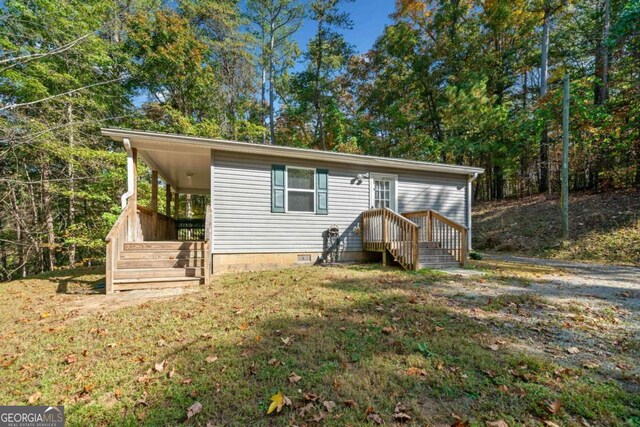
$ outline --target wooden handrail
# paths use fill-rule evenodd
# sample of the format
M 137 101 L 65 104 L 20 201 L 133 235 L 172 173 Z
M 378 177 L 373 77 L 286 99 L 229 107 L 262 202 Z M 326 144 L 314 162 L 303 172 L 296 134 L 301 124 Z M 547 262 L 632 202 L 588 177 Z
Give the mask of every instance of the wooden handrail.
M 135 232 L 135 219 L 136 213 L 132 202 L 128 201 L 120 215 L 107 235 L 105 239 L 106 243 L 105 276 L 105 290 L 107 294 L 113 293 L 113 282 L 117 265 L 118 253 L 123 250 L 124 245 Z
M 362 217 L 363 249 L 383 252 L 383 259 L 386 265 L 386 257 L 387 251 L 391 253 L 398 262 L 405 268 L 409 270 L 414 270 L 418 268 L 419 255 L 418 236 L 418 224 L 387 208 L 378 208 L 363 212 Z
M 448 250 L 461 265 L 465 266 L 468 249 L 468 228 L 462 224 L 457 222 L 434 210 L 421 210 L 423 211 L 407 212 L 402 215 L 412 219 L 420 224 L 420 231 L 418 239 L 422 242 L 437 242 L 442 249 Z

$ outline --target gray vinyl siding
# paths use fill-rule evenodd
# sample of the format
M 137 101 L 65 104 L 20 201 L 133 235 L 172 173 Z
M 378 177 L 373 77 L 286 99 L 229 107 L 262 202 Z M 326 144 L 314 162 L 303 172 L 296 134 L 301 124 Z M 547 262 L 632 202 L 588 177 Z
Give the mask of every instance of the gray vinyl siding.
M 465 223 L 466 215 L 465 199 L 466 191 L 466 177 L 462 176 L 381 169 L 367 170 L 363 167 L 276 157 L 261 156 L 219 151 L 213 151 L 213 242 L 212 249 L 214 253 L 323 252 L 323 232 L 333 225 L 337 225 L 340 230 L 344 251 L 361 251 L 361 236 L 354 233 L 354 229 L 359 223 L 359 215 L 369 208 L 369 179 L 364 179 L 359 185 L 354 179 L 358 173 L 379 172 L 397 175 L 397 198 L 400 212 L 432 208 L 457 221 Z M 329 170 L 329 215 L 316 215 L 312 213 L 271 213 L 271 167 L 275 164 L 296 167 L 320 168 Z

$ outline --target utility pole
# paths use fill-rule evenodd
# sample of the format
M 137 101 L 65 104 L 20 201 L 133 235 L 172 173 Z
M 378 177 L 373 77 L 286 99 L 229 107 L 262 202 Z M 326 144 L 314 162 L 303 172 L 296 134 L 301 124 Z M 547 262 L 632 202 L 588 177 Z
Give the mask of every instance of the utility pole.
M 570 104 L 569 89 L 569 77 L 568 72 L 565 71 L 563 82 L 563 139 L 562 164 L 561 189 L 562 226 L 562 236 L 563 240 L 567 240 L 569 236 L 569 179 L 568 168 L 569 146 L 569 108 Z

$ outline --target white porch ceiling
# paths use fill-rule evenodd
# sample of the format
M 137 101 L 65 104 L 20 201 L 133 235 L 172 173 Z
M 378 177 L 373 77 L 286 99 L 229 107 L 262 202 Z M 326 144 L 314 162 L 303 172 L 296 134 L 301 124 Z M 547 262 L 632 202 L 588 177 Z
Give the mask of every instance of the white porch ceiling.
M 187 144 L 166 144 L 159 142 L 138 141 L 130 140 L 132 147 L 138 149 L 138 157 L 151 168 L 157 170 L 161 178 L 181 194 L 210 194 L 210 174 L 211 150 L 204 147 Z

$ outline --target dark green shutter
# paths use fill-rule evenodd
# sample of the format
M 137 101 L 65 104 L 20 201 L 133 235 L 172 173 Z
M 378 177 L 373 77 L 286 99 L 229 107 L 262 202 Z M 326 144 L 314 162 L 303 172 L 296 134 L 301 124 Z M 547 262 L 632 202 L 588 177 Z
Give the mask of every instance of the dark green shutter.
M 322 169 L 317 169 L 316 172 L 316 214 L 323 215 L 328 215 L 328 170 Z
M 272 191 L 271 202 L 271 211 L 275 213 L 285 213 L 285 166 L 281 165 L 272 165 L 272 183 L 271 187 Z

